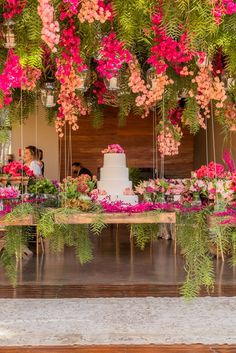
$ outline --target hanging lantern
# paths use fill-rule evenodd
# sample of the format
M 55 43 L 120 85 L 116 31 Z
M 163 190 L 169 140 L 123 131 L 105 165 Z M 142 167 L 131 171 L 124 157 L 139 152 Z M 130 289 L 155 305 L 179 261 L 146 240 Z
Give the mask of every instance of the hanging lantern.
M 10 48 L 14 48 L 16 46 L 14 30 L 14 26 L 15 22 L 11 20 L 6 20 L 3 24 L 3 31 L 4 41 L 5 39 L 4 47 L 10 49 Z
M 202 59 L 198 54 L 198 59 L 197 64 L 199 68 L 205 68 L 209 66 L 210 62 L 208 55 L 205 55 Z
M 112 91 L 116 91 L 120 90 L 121 78 L 119 74 L 117 74 L 110 78 L 104 78 L 104 82 L 107 89 L 107 90 Z
M 147 70 L 146 77 L 147 82 L 150 86 L 151 90 L 152 90 L 156 89 L 157 85 L 157 76 L 156 69 L 153 67 L 151 67 L 151 68 Z
M 231 89 L 235 84 L 236 80 L 234 79 L 236 78 L 231 77 L 227 78 L 227 80 L 226 85 L 227 89 Z
M 80 82 L 81 82 L 80 86 L 77 86 L 76 89 L 82 92 L 86 92 L 87 91 L 89 87 L 91 82 L 91 78 L 90 71 L 87 69 L 85 69 L 79 73 Z
M 52 108 L 52 107 L 56 106 L 57 100 L 56 90 L 55 87 L 54 83 L 45 83 L 43 88 L 41 90 L 41 100 L 43 105 L 48 108 Z

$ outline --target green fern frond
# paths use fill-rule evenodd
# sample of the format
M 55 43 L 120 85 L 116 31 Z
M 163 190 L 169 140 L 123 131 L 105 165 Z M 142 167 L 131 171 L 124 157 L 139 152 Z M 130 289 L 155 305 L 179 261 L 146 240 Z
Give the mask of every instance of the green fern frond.
M 93 259 L 92 248 L 92 244 L 89 236 L 88 227 L 85 225 L 78 225 L 78 232 L 77 234 L 75 248 L 76 256 L 79 260 L 81 264 L 84 264 L 92 260 Z

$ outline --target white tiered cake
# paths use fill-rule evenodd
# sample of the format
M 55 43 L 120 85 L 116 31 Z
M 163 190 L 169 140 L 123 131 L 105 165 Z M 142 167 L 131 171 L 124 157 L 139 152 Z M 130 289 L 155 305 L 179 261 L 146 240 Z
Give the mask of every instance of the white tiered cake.
M 126 165 L 126 157 L 124 153 L 104 153 L 104 162 L 103 166 L 100 171 L 100 180 L 97 184 L 98 189 L 107 193 L 106 197 L 108 196 L 111 201 L 122 201 L 126 203 L 133 204 L 138 203 L 138 197 L 135 195 L 128 195 L 123 193 L 128 189 L 132 190 L 132 183 L 129 179 L 129 171 Z

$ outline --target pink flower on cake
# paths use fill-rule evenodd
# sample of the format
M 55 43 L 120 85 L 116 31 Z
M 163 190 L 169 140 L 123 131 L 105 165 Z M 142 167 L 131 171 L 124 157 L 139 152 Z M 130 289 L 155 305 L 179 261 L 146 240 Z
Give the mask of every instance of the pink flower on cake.
M 112 145 L 108 145 L 108 147 L 106 149 L 102 150 L 103 155 L 104 154 L 109 153 L 124 153 L 124 149 L 118 144 L 110 144 Z
M 96 201 L 97 200 L 99 196 L 107 196 L 107 192 L 104 190 L 95 189 L 91 191 L 90 196 L 92 200 L 92 201 Z
M 135 195 L 133 190 L 130 188 L 125 188 L 124 193 L 123 191 L 123 195 L 129 195 L 127 196 L 131 195 Z

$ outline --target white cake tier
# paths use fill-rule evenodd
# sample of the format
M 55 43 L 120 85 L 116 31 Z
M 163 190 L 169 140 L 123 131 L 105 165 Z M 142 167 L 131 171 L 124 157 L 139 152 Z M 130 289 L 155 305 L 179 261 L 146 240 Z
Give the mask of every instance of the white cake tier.
M 132 182 L 128 180 L 112 180 L 108 179 L 104 181 L 101 181 L 103 180 L 97 182 L 97 188 L 102 191 L 104 190 L 106 191 L 108 195 L 122 195 L 126 188 L 132 188 Z
M 125 167 L 115 166 L 110 166 L 108 167 L 106 166 L 100 169 L 100 179 L 101 181 L 110 180 L 118 180 L 122 181 L 123 180 L 124 182 L 128 180 L 129 180 L 129 169 Z
M 104 154 L 104 162 L 103 166 L 106 167 L 113 167 L 111 166 L 120 167 L 126 167 L 126 157 L 124 153 L 106 153 L 108 154 Z
M 98 200 L 99 200 L 103 201 L 101 200 L 105 199 L 112 202 L 121 201 L 126 204 L 134 205 L 138 204 L 138 196 L 134 195 L 110 195 L 109 197 L 101 195 L 99 195 Z

